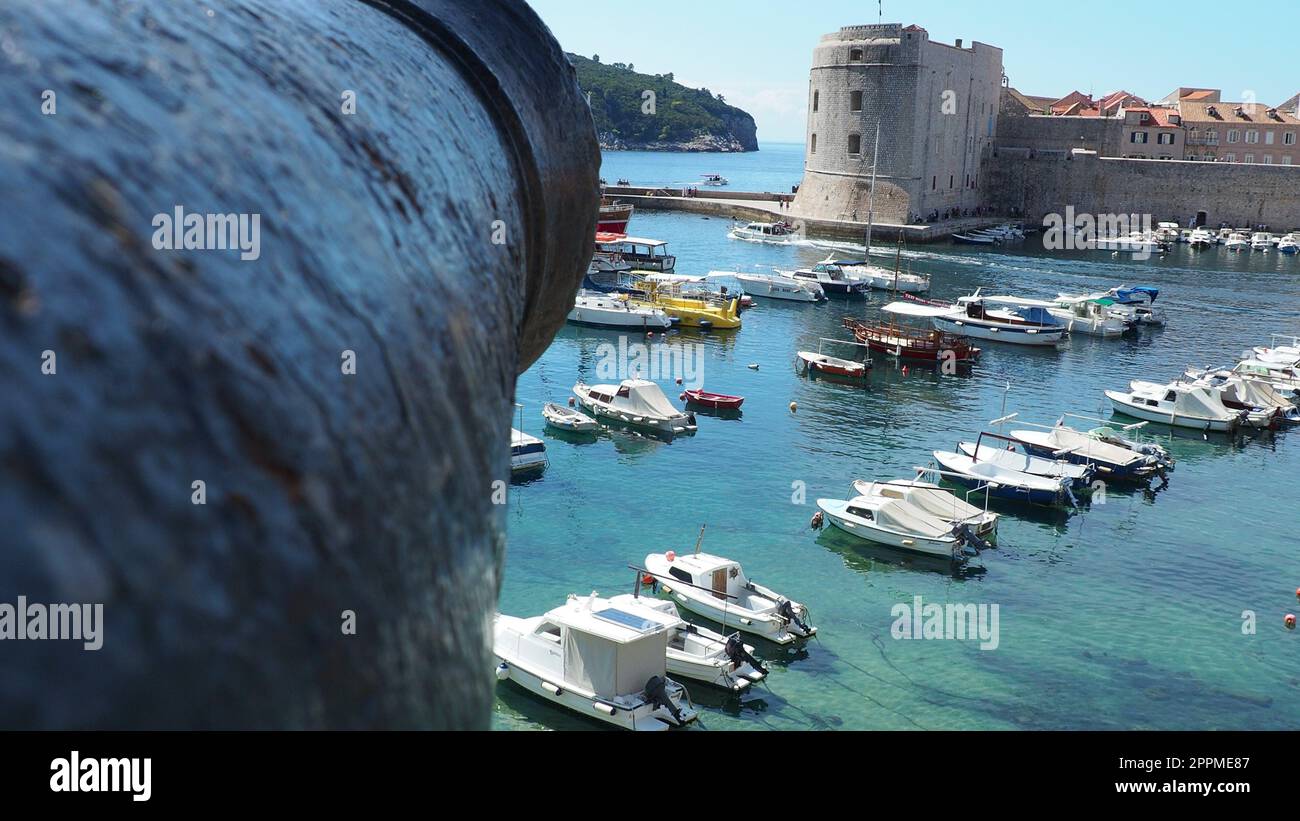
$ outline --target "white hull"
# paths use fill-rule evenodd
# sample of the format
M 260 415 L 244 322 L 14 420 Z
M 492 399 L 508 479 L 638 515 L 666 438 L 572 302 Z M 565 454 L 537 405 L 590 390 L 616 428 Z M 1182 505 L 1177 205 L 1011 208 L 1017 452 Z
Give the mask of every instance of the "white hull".
M 914 534 L 901 533 L 877 527 L 873 527 L 861 522 L 856 522 L 838 512 L 832 504 L 822 504 L 832 500 L 819 500 L 818 505 L 832 524 L 841 530 L 858 538 L 898 549 L 946 559 L 956 558 L 960 549 L 953 537 L 932 538 Z
M 798 302 L 817 302 L 825 299 L 825 294 L 820 287 L 812 283 L 800 283 L 788 278 L 775 275 L 770 277 L 741 274 L 735 274 L 734 278 L 741 283 L 746 293 L 750 296 Z
M 1133 403 L 1126 394 L 1115 391 L 1105 391 L 1106 395 L 1118 411 L 1139 419 L 1161 423 L 1173 426 L 1190 428 L 1203 431 L 1230 432 L 1238 426 L 1237 418 L 1226 419 L 1211 419 L 1189 416 L 1181 416 L 1174 413 L 1160 411 Z
M 635 328 L 641 330 L 668 330 L 672 324 L 671 319 L 664 313 L 656 309 L 621 307 L 610 307 L 589 303 L 580 302 L 567 315 L 567 320 L 576 323 L 609 328 Z
M 611 706 L 589 693 L 569 688 L 561 682 L 554 681 L 499 653 L 493 653 L 499 664 L 505 663 L 506 678 L 545 700 L 574 712 L 624 729 L 638 731 L 661 731 L 671 729 L 675 726 L 670 714 L 666 709 L 645 705 L 632 710 L 614 706 L 612 715 L 607 711 Z M 683 705 L 679 707 L 688 723 L 696 717 L 694 710 L 688 706 Z
M 934 327 L 939 330 L 976 339 L 1032 346 L 1052 346 L 1058 344 L 1064 337 L 1066 330 L 1063 326 L 1057 329 L 1039 328 L 1016 329 L 1010 326 L 989 325 L 984 323 L 977 323 L 965 317 L 957 318 L 939 316 L 932 319 Z

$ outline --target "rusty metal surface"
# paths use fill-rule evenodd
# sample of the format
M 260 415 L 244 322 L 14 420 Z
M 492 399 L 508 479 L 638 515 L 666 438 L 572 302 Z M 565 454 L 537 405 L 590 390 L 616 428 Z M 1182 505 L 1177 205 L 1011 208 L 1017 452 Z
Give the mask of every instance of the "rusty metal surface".
M 102 602 L 103 649 L 62 641 L 0 641 L 0 727 L 486 727 L 492 689 L 487 641 L 504 541 L 502 507 L 492 504 L 492 480 L 506 478 L 514 377 L 542 351 L 567 310 L 587 259 L 596 216 L 598 153 L 589 115 L 558 46 L 523 2 L 156 2 L 0 3 L 0 282 L 0 514 L 7 531 L 0 555 L 0 602 Z M 233 250 L 157 250 L 151 219 L 178 206 L 187 212 L 260 214 L 260 256 L 246 261 Z M 356 612 L 357 635 L 340 630 L 343 610 Z M 341 113 L 342 91 L 356 91 L 356 113 Z M 56 91 L 56 114 L 40 111 L 45 89 Z M 206 505 L 191 503 L 195 480 L 206 482 Z M 343 351 L 355 351 L 356 374 L 342 373 Z M 57 353 L 57 373 L 41 372 L 46 350 Z

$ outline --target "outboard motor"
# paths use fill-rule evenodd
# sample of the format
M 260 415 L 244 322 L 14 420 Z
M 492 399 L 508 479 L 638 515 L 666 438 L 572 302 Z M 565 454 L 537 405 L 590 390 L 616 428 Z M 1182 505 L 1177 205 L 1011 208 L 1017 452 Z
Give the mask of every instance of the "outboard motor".
M 992 544 L 987 540 L 978 535 L 969 523 L 963 523 L 954 527 L 953 534 L 960 545 L 973 549 L 977 555 L 981 550 L 992 549 Z
M 668 709 L 677 723 L 682 725 L 682 720 L 680 711 L 667 692 L 665 679 L 658 676 L 652 676 L 646 683 L 643 693 L 646 699 L 655 706 Z
M 765 675 L 769 672 L 759 661 L 748 652 L 738 634 L 734 634 L 727 639 L 724 652 L 727 657 L 738 667 L 745 663 L 749 663 L 753 668 Z
M 810 629 L 796 614 L 791 601 L 787 599 L 783 599 L 778 606 L 777 613 L 791 623 L 795 625 L 807 635 L 811 633 Z

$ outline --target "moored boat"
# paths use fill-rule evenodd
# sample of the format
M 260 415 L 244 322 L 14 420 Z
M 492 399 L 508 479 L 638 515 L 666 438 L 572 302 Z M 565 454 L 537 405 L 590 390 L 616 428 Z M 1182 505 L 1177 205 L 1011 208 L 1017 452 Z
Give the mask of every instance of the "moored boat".
M 634 328 L 644 330 L 664 330 L 673 326 L 672 319 L 662 310 L 654 306 L 634 302 L 624 295 L 609 294 L 583 290 L 576 296 L 574 306 L 567 316 L 567 320 L 576 324 L 608 328 Z
M 791 270 L 776 270 L 780 275 L 799 281 L 817 283 L 828 296 L 838 296 L 845 297 L 864 296 L 870 289 L 870 285 L 862 278 L 848 273 L 838 265 L 821 263 L 809 268 L 802 268 Z
M 930 290 L 931 278 L 924 275 L 901 271 L 898 266 L 893 270 L 871 264 L 865 260 L 838 260 L 831 256 L 821 262 L 820 266 L 832 266 L 841 270 L 850 277 L 855 277 L 872 289 L 893 291 L 901 293 L 921 293 Z
M 543 406 L 542 414 L 547 424 L 557 429 L 572 432 L 593 432 L 599 429 L 599 425 L 596 420 L 574 409 L 553 403 L 547 403 Z
M 688 389 L 683 392 L 689 402 L 706 407 L 725 410 L 735 410 L 740 408 L 744 401 L 744 397 L 710 392 L 699 389 Z
M 656 383 L 647 380 L 627 379 L 616 385 L 601 384 L 589 386 L 579 381 L 572 390 L 580 405 L 598 416 L 632 426 L 650 429 L 668 434 L 690 433 L 698 429 L 693 415 L 680 411 L 674 407 Z
M 493 653 L 497 660 L 496 679 L 513 682 L 554 705 L 624 729 L 644 731 L 663 730 L 688 724 L 698 717 L 684 688 L 666 675 L 671 618 L 650 608 L 622 603 L 619 607 L 594 596 L 580 598 L 572 595 L 565 604 L 537 617 L 525 618 L 496 614 L 493 632 Z
M 1068 334 L 1066 326 L 1041 307 L 1023 307 L 1013 306 L 989 307 L 977 296 L 962 297 L 962 304 L 956 305 L 927 300 L 914 299 L 889 303 L 884 310 L 901 315 L 929 318 L 937 330 L 978 339 L 1034 346 L 1055 346 Z
M 775 274 L 767 274 L 715 271 L 705 275 L 709 278 L 728 276 L 736 279 L 742 286 L 747 294 L 756 297 L 798 302 L 818 302 L 826 299 L 825 292 L 816 281 L 801 281 Z
M 768 672 L 753 655 L 755 648 L 742 642 L 737 634 L 728 637 L 707 628 L 687 622 L 679 616 L 676 606 L 672 601 L 630 594 L 621 594 L 609 598 L 609 604 L 620 609 L 630 609 L 632 605 L 650 608 L 663 614 L 670 631 L 667 648 L 666 671 L 673 677 L 704 682 L 737 693 L 746 691 L 753 684 L 763 680 Z
M 1064 425 L 1063 421 L 1053 426 L 1037 426 L 1033 429 L 1018 429 L 1010 431 L 1010 436 L 1022 445 L 1029 453 L 1047 458 L 1067 460 L 1078 464 L 1095 466 L 1099 476 L 1110 480 L 1124 480 L 1139 481 L 1147 479 L 1172 466 L 1172 461 L 1158 452 L 1142 452 L 1136 448 L 1109 441 L 1094 433 L 1080 431 Z
M 596 250 L 605 254 L 615 254 L 637 269 L 664 272 L 671 272 L 675 267 L 676 257 L 668 253 L 666 241 L 615 234 L 606 234 L 596 236 Z
M 1023 473 L 1055 479 L 1068 479 L 1076 490 L 1086 489 L 1095 474 L 1095 469 L 1087 465 L 1025 453 L 1015 448 L 1020 444 L 1010 437 L 982 431 L 975 442 L 958 442 L 957 451 L 980 462 L 990 462 L 1000 467 Z M 1012 444 L 1011 449 L 983 443 L 985 438 L 1001 440 Z
M 988 539 L 995 538 L 999 515 L 972 505 L 936 484 L 918 479 L 908 480 L 875 481 L 857 480 L 851 485 L 856 496 L 882 496 L 887 498 L 900 499 L 932 517 L 945 521 L 954 526 L 965 525 L 972 527 L 978 536 Z
M 913 361 L 939 365 L 945 362 L 967 365 L 978 360 L 981 349 L 972 346 L 968 337 L 943 332 L 933 328 L 917 328 L 891 321 L 868 322 L 850 318 L 843 318 L 842 325 L 853 333 L 858 343 L 867 345 L 871 351 Z M 891 306 L 887 305 L 882 309 L 888 312 Z
M 945 476 L 960 484 L 988 493 L 993 498 L 1037 504 L 1050 505 L 1066 502 L 1073 504 L 1074 500 L 1069 479 L 1038 476 L 1006 468 L 988 461 L 981 461 L 962 453 L 935 450 L 932 454 L 937 463 L 942 467 Z
M 511 473 L 529 472 L 545 468 L 548 463 L 544 441 L 512 427 L 511 432 Z
M 870 367 L 870 362 L 859 362 L 807 351 L 799 351 L 796 356 L 810 371 L 852 378 L 864 378 Z
M 895 548 L 931 556 L 947 558 L 955 561 L 963 558 L 967 542 L 967 537 L 958 535 L 954 526 L 948 522 L 930 516 L 901 500 L 877 495 L 863 495 L 848 500 L 818 499 L 817 506 L 832 524 L 845 532 L 862 539 Z
M 1218 392 L 1204 386 L 1175 382 L 1164 385 L 1134 380 L 1127 391 L 1106 390 L 1105 394 L 1117 411 L 1139 419 L 1205 431 L 1228 432 L 1234 431 L 1245 422 L 1248 412 L 1237 412 L 1225 407 Z
M 625 234 L 631 218 L 634 212 L 634 206 L 629 203 L 622 203 L 606 198 L 602 198 L 598 217 L 597 232 L 603 232 Z
M 810 623 L 808 609 L 803 605 L 749 579 L 737 561 L 710 554 L 679 555 L 669 551 L 665 553 L 651 553 L 645 557 L 645 567 L 659 582 L 665 593 L 680 606 L 723 625 L 764 638 L 778 644 L 785 644 L 814 635 L 818 629 Z

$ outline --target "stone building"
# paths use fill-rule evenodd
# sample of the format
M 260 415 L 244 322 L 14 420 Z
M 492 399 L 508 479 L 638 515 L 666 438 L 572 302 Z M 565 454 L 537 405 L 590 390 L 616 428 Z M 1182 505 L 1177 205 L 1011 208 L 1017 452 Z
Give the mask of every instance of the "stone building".
M 797 213 L 815 218 L 866 221 L 872 163 L 876 163 L 875 221 L 897 223 L 936 212 L 972 210 L 983 204 L 983 166 L 996 134 L 1002 77 L 1002 49 L 980 43 L 949 45 L 930 41 L 925 28 L 886 24 L 847 27 L 822 37 L 814 51 L 810 78 L 805 173 L 793 206 Z M 875 154 L 875 137 L 879 125 L 879 156 Z

